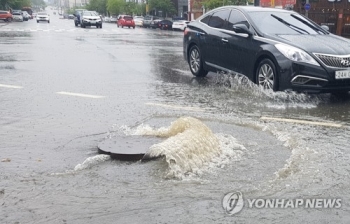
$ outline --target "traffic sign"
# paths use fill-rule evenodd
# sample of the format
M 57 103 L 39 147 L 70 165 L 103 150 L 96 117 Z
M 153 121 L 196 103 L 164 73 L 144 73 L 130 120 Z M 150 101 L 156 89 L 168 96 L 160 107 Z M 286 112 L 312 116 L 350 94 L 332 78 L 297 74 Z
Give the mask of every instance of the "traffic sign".
M 304 9 L 308 11 L 309 9 L 310 11 L 311 5 L 308 3 L 304 5 Z

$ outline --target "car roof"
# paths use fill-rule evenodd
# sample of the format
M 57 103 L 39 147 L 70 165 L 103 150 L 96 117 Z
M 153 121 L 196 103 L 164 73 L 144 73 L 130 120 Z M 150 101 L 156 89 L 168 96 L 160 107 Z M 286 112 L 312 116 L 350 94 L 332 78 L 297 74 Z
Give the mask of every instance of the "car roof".
M 226 8 L 231 9 L 233 8 L 238 9 L 242 11 L 249 12 L 259 12 L 263 11 L 268 12 L 279 12 L 283 11 L 290 12 L 292 11 L 278 8 L 276 8 L 263 7 L 257 6 L 240 6 L 231 5 L 227 6 L 224 6 L 216 8 L 210 11 L 215 11 L 220 9 L 224 9 Z

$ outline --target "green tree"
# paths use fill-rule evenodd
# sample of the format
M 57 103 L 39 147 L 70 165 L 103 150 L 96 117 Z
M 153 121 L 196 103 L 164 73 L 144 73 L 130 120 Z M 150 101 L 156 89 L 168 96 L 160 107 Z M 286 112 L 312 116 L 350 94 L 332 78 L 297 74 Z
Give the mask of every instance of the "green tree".
M 173 15 L 176 11 L 174 6 L 172 2 L 169 0 L 148 0 L 148 2 L 150 10 L 161 11 L 163 12 L 163 16 Z
M 194 5 L 195 4 L 197 6 L 202 5 L 207 9 L 209 10 L 212 9 L 226 5 L 247 5 L 247 2 L 251 1 L 249 0 L 205 0 L 201 1 L 195 1 Z
M 29 0 L 0 0 L 0 8 L 3 9 L 11 9 L 9 8 L 16 9 L 20 9 L 25 6 L 31 6 L 31 1 Z
M 107 0 L 90 0 L 89 4 L 85 7 L 89 10 L 94 11 L 100 12 L 98 13 L 102 14 L 106 15 L 107 13 Z
M 31 0 L 31 4 L 32 8 L 38 9 L 43 8 L 43 9 L 46 8 L 46 3 L 42 0 Z
M 125 4 L 125 0 L 107 0 L 107 7 L 108 13 L 109 11 L 111 15 L 117 15 L 123 12 Z

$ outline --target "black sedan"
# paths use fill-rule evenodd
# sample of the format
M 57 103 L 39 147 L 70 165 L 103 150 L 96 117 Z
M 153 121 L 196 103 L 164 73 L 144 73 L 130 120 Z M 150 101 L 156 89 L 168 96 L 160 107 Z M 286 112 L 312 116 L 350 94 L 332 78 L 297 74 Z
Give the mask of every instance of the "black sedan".
M 158 27 L 163 30 L 171 30 L 172 28 L 172 26 L 173 22 L 169 20 L 162 20 L 158 22 Z
M 281 9 L 255 7 L 247 6 L 228 6 L 215 9 L 205 14 L 196 20 L 189 23 L 184 33 L 183 51 L 185 60 L 188 61 L 192 75 L 205 77 L 209 71 L 224 71 L 229 73 L 245 75 L 253 82 L 265 89 L 271 89 L 275 91 L 292 90 L 304 92 L 346 92 L 350 90 L 350 40 L 327 32 L 328 27 L 320 26 L 307 18 L 295 12 Z

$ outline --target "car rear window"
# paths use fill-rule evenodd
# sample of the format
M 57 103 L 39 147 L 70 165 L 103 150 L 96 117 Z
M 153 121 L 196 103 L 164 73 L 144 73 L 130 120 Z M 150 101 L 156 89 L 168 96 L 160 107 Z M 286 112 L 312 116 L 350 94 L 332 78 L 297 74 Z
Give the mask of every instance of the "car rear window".
M 124 19 L 127 20 L 132 20 L 134 18 L 130 16 L 124 16 Z

